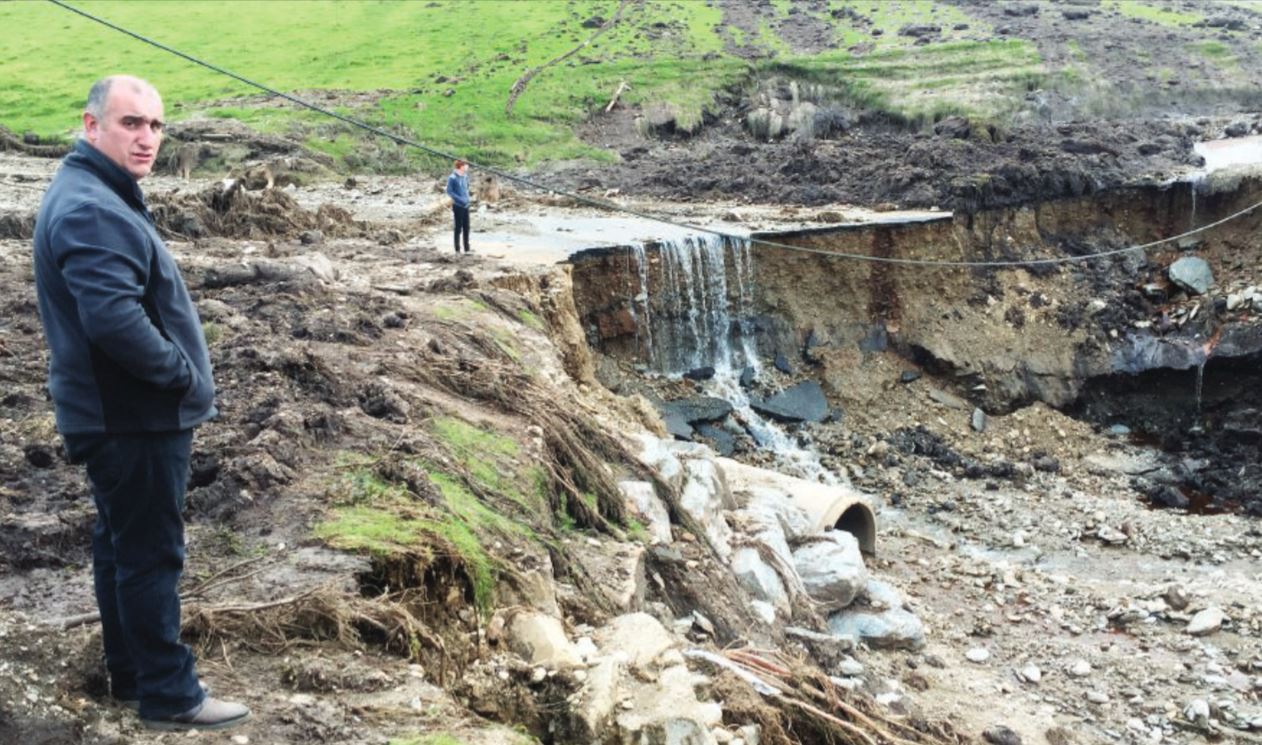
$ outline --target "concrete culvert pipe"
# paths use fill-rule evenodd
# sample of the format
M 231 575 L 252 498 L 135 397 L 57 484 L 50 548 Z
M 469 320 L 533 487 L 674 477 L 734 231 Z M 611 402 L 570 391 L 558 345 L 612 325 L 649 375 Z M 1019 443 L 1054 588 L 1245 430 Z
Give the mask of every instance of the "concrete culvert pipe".
M 739 504 L 745 505 L 751 495 L 763 490 L 769 490 L 783 494 L 791 504 L 805 512 L 815 533 L 831 530 L 843 530 L 855 536 L 863 553 L 875 556 L 876 530 L 875 514 L 866 495 L 844 484 L 833 485 L 817 483 L 741 463 L 727 458 L 721 458 L 716 461 L 722 470 L 729 489 Z

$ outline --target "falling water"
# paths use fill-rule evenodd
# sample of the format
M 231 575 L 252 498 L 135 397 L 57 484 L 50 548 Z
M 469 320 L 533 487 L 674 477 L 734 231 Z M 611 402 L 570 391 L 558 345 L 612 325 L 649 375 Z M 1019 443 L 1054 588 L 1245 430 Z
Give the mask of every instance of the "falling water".
M 722 236 L 691 236 L 675 241 L 663 241 L 657 244 L 661 264 L 656 276 L 657 286 L 651 287 L 647 256 L 643 245 L 632 248 L 641 291 L 632 307 L 644 316 L 642 359 L 654 371 L 675 377 L 704 366 L 714 367 L 715 375 L 705 383 L 705 394 L 728 400 L 734 408 L 733 416 L 753 438 L 759 447 L 773 452 L 785 472 L 824 483 L 837 483 L 836 477 L 821 465 L 817 454 L 801 446 L 786 430 L 756 413 L 738 377 L 746 366 L 760 373 L 753 319 L 754 275 L 752 253 L 748 239 Z M 656 310 L 650 315 L 650 304 Z

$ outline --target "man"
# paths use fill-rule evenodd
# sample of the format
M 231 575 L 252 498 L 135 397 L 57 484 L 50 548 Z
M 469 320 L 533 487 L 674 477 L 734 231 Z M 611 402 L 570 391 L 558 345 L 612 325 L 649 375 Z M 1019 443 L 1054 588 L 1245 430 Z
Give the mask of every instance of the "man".
M 470 225 L 469 210 L 470 199 L 467 174 L 468 166 L 463 160 L 455 160 L 453 173 L 449 175 L 446 186 L 446 193 L 452 202 L 454 225 L 454 246 L 456 254 L 461 252 L 461 236 L 463 231 L 463 249 L 465 253 L 470 253 L 469 238 Z
M 180 606 L 177 588 L 185 557 L 182 512 L 191 451 L 192 428 L 216 415 L 209 355 L 196 311 L 176 264 L 155 229 L 138 183 L 152 169 L 162 137 L 163 107 L 158 92 L 144 80 L 122 75 L 104 78 L 92 86 L 83 117 L 84 134 L 64 161 L 45 195 L 35 227 L 34 262 L 38 304 L 50 353 L 49 385 L 59 429 L 72 462 L 85 463 L 98 514 L 93 540 L 94 589 L 101 616 L 104 650 L 114 698 L 136 707 L 144 724 L 155 729 L 222 729 L 249 718 L 246 706 L 209 698 L 199 683 L 191 651 L 180 642 Z

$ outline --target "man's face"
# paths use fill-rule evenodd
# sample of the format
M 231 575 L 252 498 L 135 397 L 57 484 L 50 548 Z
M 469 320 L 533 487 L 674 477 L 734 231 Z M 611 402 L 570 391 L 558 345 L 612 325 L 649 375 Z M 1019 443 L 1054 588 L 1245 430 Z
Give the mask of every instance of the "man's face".
M 464 176 L 467 174 L 468 168 L 467 164 L 463 164 L 456 169 L 459 175 Z
M 136 86 L 126 81 L 118 81 L 110 88 L 103 114 L 99 119 L 90 113 L 84 113 L 85 138 L 103 154 L 138 180 L 150 173 L 162 138 L 163 108 L 161 100 L 156 91 L 143 86 Z

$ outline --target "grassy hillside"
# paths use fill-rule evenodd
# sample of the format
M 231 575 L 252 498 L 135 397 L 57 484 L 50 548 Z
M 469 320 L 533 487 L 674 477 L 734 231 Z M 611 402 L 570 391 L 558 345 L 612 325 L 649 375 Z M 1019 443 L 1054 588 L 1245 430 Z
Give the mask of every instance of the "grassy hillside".
M 594 16 L 611 17 L 618 5 L 614 0 L 572 0 L 568 2 L 232 2 L 84 2 L 81 7 L 135 31 L 288 92 L 321 89 L 375 94 L 347 98 L 339 108 L 382 124 L 399 125 L 431 144 L 495 162 L 606 155 L 577 141 L 570 127 L 607 100 L 622 79 L 632 86 L 627 102 L 660 101 L 696 111 L 709 103 L 712 91 L 740 73 L 744 65 L 734 58 L 702 59 L 722 46 L 714 28 L 721 18 L 718 9 L 689 0 L 630 6 L 622 23 L 568 62 L 534 79 L 510 118 L 503 113 L 510 87 L 523 72 L 568 50 L 593 32 L 581 24 Z M 232 99 L 256 94 L 253 89 L 113 32 L 47 3 L 5 3 L 0 12 L 0 70 L 7 84 L 0 91 L 0 124 L 49 136 L 74 130 L 87 88 L 100 74 L 124 70 L 150 78 L 163 92 L 172 120 L 200 112 L 240 118 L 263 130 L 283 130 L 294 122 L 327 122 L 293 109 L 240 104 Z M 328 130 L 314 144 L 340 156 L 349 146 Z

